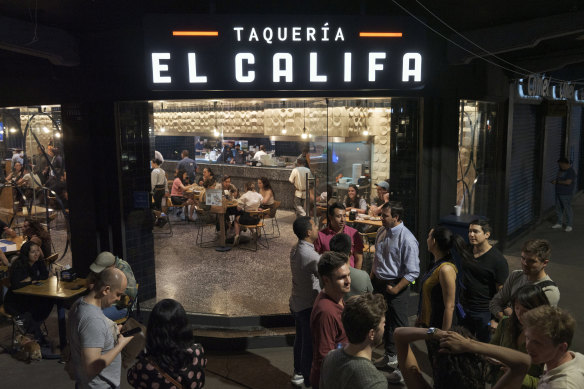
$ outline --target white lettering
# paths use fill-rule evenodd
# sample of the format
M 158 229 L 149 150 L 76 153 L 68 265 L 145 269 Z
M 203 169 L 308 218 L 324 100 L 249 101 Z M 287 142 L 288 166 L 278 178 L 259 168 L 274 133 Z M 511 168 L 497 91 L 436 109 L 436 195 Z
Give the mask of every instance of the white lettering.
M 300 38 L 301 31 L 301 27 L 292 27 L 292 40 L 295 41 L 301 41 L 301 36 Z
M 409 82 L 410 76 L 414 76 L 414 82 L 421 82 L 421 77 L 422 59 L 421 54 L 417 53 L 406 53 L 403 57 L 402 82 Z M 410 68 L 410 60 L 413 60 L 414 63 L 413 68 Z
M 307 27 L 306 32 L 306 40 L 309 41 L 316 41 L 315 35 L 316 31 L 316 29 L 312 27 Z
M 192 83 L 206 83 L 207 81 L 207 77 L 205 76 L 197 76 L 196 65 L 196 57 L 195 53 L 188 53 L 188 62 L 189 78 L 189 82 Z
M 351 82 L 352 76 L 351 78 L 352 58 L 352 54 L 351 52 L 348 52 L 344 53 L 344 81 L 347 82 Z
M 263 37 L 265 41 L 269 44 L 273 43 L 272 42 L 273 35 L 273 31 L 271 28 L 267 27 L 268 28 L 264 28 L 263 33 Z
M 259 39 L 256 31 L 255 28 L 252 27 L 249 37 L 248 41 L 256 40 L 254 41 L 259 41 Z
M 328 23 L 329 22 L 325 23 L 323 27 L 321 27 L 322 33 L 323 31 L 323 36 L 321 40 L 322 41 L 328 41 L 328 34 L 329 26 L 328 28 Z
M 344 38 L 343 33 L 341 28 L 339 27 L 336 34 L 335 39 L 335 41 L 339 40 L 344 41 Z
M 285 77 L 285 82 L 289 83 L 293 82 L 292 63 L 293 61 L 291 53 L 275 53 L 273 57 L 273 82 L 276 83 L 280 82 L 281 77 Z M 280 68 L 281 60 L 284 60 L 284 69 Z
M 153 83 L 171 83 L 171 76 L 162 76 L 160 72 L 164 72 L 168 71 L 168 65 L 160 63 L 160 60 L 169 60 L 171 57 L 170 53 L 152 53 L 152 63 L 153 79 Z
M 243 27 L 234 27 L 235 32 L 236 30 L 237 41 L 241 41 L 241 32 L 243 29 Z
M 247 76 L 243 74 L 243 61 L 245 60 L 249 64 L 255 64 L 255 56 L 251 53 L 238 53 L 235 57 L 236 80 L 241 83 L 252 83 L 255 79 L 255 71 L 251 70 L 247 72 Z
M 317 63 L 318 59 L 318 54 L 315 52 L 311 52 L 310 55 L 310 82 L 326 82 L 327 80 L 327 76 L 325 75 L 318 75 Z
M 285 41 L 287 38 L 287 29 L 286 27 L 282 28 L 278 27 L 278 39 L 281 41 Z
M 377 59 L 385 59 L 386 57 L 386 53 L 384 52 L 370 52 L 369 55 L 369 64 L 368 77 L 368 81 L 372 82 L 376 81 L 376 71 L 380 71 L 384 68 L 383 64 L 380 64 L 376 63 Z

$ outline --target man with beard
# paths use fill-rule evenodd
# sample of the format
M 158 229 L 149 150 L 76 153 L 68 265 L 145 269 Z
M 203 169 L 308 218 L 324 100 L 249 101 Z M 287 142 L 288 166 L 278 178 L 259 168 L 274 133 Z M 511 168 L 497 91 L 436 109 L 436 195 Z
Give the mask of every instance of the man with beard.
M 344 310 L 342 314 L 342 320 L 349 342 L 345 347 L 331 351 L 324 360 L 320 378 L 320 389 L 342 389 L 357 388 L 384 389 L 388 387 L 387 380 L 383 374 L 377 370 L 371 361 L 372 355 L 372 350 L 382 342 L 385 324 L 385 313 L 387 305 L 382 295 L 367 293 L 363 295 L 353 296 L 346 301 Z

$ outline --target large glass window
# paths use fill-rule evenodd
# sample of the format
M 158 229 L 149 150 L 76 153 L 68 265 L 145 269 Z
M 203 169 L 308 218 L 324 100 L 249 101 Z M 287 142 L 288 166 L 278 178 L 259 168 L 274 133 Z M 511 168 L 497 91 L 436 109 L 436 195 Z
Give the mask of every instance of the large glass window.
M 495 187 L 495 176 L 494 172 L 495 158 L 494 149 L 495 145 L 496 111 L 496 104 L 487 102 L 460 100 L 458 165 L 457 170 L 457 195 L 456 204 L 462 206 L 462 213 L 486 216 L 490 215 L 494 200 L 493 191 Z

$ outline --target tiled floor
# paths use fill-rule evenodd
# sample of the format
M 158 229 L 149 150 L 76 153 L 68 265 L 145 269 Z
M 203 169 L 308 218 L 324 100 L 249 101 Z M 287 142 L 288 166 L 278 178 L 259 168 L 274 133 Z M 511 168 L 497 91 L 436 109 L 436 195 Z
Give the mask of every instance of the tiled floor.
M 152 306 L 155 302 L 165 298 L 172 298 L 180 301 L 188 312 L 235 316 L 248 316 L 289 313 L 288 303 L 291 287 L 289 256 L 290 250 L 297 240 L 292 230 L 292 224 L 295 217 L 293 212 L 279 210 L 277 214 L 281 237 L 269 240 L 269 249 L 259 248 L 257 252 L 246 251 L 236 247 L 227 252 L 218 252 L 211 248 L 200 248 L 195 243 L 197 227 L 192 223 L 187 224 L 183 222 L 173 225 L 173 236 L 165 235 L 155 235 L 155 246 L 157 298 L 143 303 L 143 307 Z M 206 240 L 214 236 L 214 227 L 206 227 Z M 271 221 L 267 220 L 266 231 L 271 233 Z

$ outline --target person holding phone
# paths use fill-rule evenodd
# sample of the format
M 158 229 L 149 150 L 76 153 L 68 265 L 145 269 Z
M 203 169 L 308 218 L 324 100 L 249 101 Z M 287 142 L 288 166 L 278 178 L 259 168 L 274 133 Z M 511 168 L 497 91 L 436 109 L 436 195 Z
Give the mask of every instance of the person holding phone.
M 128 383 L 135 388 L 188 388 L 202 388 L 205 383 L 204 369 L 207 363 L 202 345 L 193 343 L 193 333 L 183 306 L 178 302 L 172 299 L 164 299 L 156 304 L 153 309 L 148 321 L 145 350 L 139 354 L 137 361 L 128 371 L 127 376 Z

